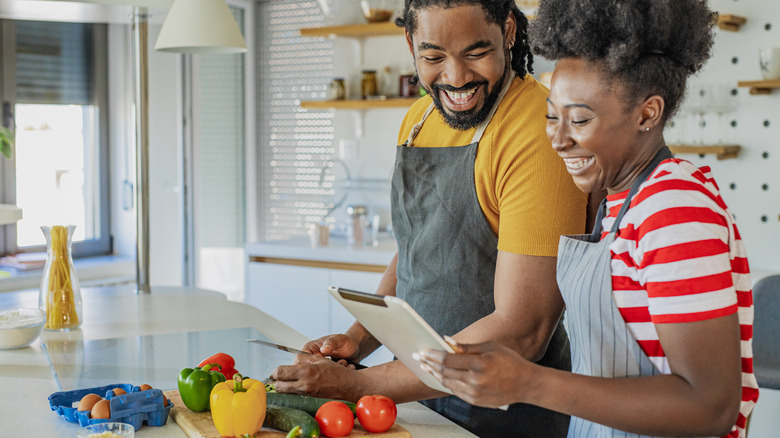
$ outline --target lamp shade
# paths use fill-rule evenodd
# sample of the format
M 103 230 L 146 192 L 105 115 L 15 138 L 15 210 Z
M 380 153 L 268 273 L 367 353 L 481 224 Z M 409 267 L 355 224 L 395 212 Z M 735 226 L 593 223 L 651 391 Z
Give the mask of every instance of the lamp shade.
M 246 44 L 237 24 L 231 13 L 225 0 L 174 0 L 161 29 L 154 50 L 170 52 L 211 54 L 220 53 L 239 53 L 247 51 Z

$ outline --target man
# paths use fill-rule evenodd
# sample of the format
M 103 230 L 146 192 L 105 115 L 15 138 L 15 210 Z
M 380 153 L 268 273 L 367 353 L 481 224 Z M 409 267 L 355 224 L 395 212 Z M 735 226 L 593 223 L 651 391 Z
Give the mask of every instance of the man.
M 527 39 L 527 20 L 511 0 L 463 0 L 451 4 L 442 0 L 407 0 L 405 10 L 396 23 L 404 27 L 421 86 L 429 93 L 412 106 L 401 127 L 392 187 L 392 219 L 399 250 L 381 281 L 377 293 L 405 298 L 441 335 L 450 335 L 460 342 L 496 341 L 511 347 L 530 360 L 555 368 L 570 369 L 568 340 L 559 322 L 564 306 L 555 281 L 557 244 L 560 234 L 583 233 L 585 226 L 586 197 L 574 186 L 561 160 L 554 154 L 545 135 L 546 89 L 527 74 L 532 62 Z M 398 360 L 359 371 L 317 357 L 300 355 L 295 365 L 276 368 L 277 390 L 354 400 L 365 394 L 385 394 L 397 402 L 428 399 L 425 404 L 478 435 L 488 437 L 504 436 L 565 437 L 569 417 L 529 405 L 513 405 L 506 411 L 476 407 L 425 386 Z M 304 349 L 315 354 L 358 361 L 374 350 L 379 343 L 357 322 L 343 335 L 330 335 L 308 343 Z

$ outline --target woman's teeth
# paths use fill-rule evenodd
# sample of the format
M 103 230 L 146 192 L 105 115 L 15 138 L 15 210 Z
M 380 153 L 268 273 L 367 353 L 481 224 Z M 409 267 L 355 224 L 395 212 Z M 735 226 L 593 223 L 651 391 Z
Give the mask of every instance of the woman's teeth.
M 565 165 L 566 163 L 567 168 L 572 169 L 579 169 L 584 167 L 590 163 L 593 159 L 593 157 L 580 157 L 576 158 L 568 158 L 564 159 Z
M 476 92 L 476 88 L 463 92 L 453 92 L 444 90 L 451 101 L 457 104 L 467 103 L 471 96 Z

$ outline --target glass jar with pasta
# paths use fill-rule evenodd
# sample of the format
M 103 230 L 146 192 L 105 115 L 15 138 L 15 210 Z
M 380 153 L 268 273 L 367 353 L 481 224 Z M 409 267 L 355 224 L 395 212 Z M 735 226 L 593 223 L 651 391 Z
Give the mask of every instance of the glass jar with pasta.
M 47 258 L 42 277 L 39 298 L 39 306 L 46 314 L 46 320 L 44 328 L 48 330 L 70 330 L 80 327 L 82 320 L 82 303 L 79 284 L 74 267 L 71 248 L 74 225 L 64 226 L 41 227 L 47 242 Z

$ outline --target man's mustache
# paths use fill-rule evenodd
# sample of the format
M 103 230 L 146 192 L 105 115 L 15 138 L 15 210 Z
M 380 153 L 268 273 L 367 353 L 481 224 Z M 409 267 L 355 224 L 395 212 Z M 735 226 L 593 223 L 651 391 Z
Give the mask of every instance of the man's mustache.
M 440 83 L 435 83 L 430 87 L 434 90 L 442 90 L 452 92 L 464 92 L 475 88 L 483 85 L 487 86 L 489 82 L 485 81 L 472 81 L 460 87 L 454 87 L 448 84 Z

